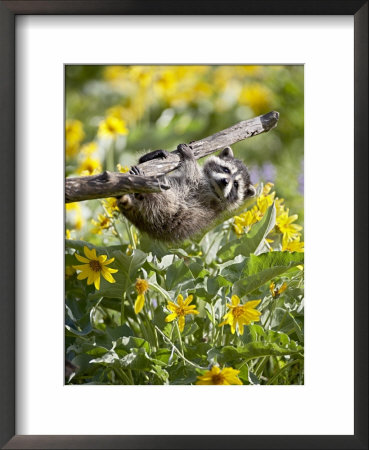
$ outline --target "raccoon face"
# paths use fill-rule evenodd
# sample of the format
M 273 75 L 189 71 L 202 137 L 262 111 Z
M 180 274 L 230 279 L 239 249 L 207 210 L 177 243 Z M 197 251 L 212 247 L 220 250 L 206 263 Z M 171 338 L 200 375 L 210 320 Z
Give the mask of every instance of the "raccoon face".
M 204 172 L 216 196 L 222 201 L 226 202 L 228 207 L 232 209 L 238 207 L 247 197 L 251 197 L 255 195 L 255 188 L 251 185 L 248 171 L 245 165 L 239 160 L 234 158 L 233 152 L 230 147 L 226 147 L 219 155 L 209 158 L 204 166 Z

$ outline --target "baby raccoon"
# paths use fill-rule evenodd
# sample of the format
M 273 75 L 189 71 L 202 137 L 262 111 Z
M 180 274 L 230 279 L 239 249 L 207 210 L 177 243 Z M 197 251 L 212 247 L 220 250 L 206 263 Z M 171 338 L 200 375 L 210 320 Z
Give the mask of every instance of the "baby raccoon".
M 118 201 L 119 207 L 124 216 L 143 232 L 156 239 L 171 242 L 177 242 L 198 234 L 212 224 L 222 214 L 238 208 L 247 197 L 255 196 L 255 188 L 251 185 L 249 173 L 245 165 L 240 160 L 235 159 L 231 148 L 227 147 L 217 156 L 213 156 L 208 159 L 202 169 L 197 163 L 189 146 L 181 143 L 177 148 L 181 158 L 181 165 L 178 169 L 165 178 L 171 189 L 157 193 L 139 194 L 125 194 Z M 139 164 L 157 158 L 167 158 L 168 152 L 161 150 L 157 150 L 140 157 Z M 131 168 L 130 174 L 143 175 L 145 174 L 136 166 Z

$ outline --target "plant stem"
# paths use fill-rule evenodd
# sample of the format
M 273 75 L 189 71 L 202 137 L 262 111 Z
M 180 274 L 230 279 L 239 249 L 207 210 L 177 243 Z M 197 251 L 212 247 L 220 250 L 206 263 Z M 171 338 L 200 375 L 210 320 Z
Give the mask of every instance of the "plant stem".
M 281 368 L 266 384 L 269 385 L 273 383 L 279 376 L 284 370 L 293 365 L 296 363 L 296 360 L 293 360 Z
M 202 367 L 194 363 L 193 363 L 187 359 L 173 343 L 156 325 L 155 328 L 161 335 L 162 335 L 163 339 L 169 343 L 172 347 L 173 350 L 188 364 L 192 366 L 201 370 L 207 370 L 207 368 L 206 367 Z
M 183 346 L 181 334 L 180 329 L 179 331 L 178 320 L 177 322 L 176 320 L 175 325 L 177 332 L 179 340 L 180 348 L 180 349 L 183 354 Z
M 115 163 L 114 159 L 115 155 L 115 143 L 113 139 L 107 151 L 106 158 L 106 166 L 107 170 L 113 172 L 115 169 Z
M 124 310 L 124 304 L 126 293 L 127 292 L 123 292 L 121 303 L 121 311 L 120 324 L 121 326 L 124 325 L 125 321 Z

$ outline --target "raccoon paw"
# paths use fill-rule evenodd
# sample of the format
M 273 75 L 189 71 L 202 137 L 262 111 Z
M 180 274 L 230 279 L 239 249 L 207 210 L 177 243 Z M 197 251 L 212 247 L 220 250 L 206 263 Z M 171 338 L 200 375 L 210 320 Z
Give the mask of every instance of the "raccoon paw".
M 132 166 L 129 172 L 132 175 L 139 175 L 144 176 L 144 171 L 137 166 Z
M 132 206 L 132 200 L 130 196 L 130 195 L 125 194 L 120 198 L 118 200 L 118 205 L 121 209 L 126 210 L 130 209 Z
M 194 157 L 192 150 L 190 146 L 186 144 L 179 144 L 177 147 L 177 151 L 178 151 L 182 159 L 193 159 Z

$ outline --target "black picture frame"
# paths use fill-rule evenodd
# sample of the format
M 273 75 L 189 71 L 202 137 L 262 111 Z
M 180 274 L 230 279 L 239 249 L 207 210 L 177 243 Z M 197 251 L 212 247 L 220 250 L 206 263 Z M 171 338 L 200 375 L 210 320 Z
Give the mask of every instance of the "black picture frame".
M 3 207 L 3 217 L 0 223 L 0 234 L 2 258 L 0 258 L 1 294 L 0 309 L 0 445 L 7 449 L 60 449 L 93 449 L 97 448 L 126 449 L 151 449 L 155 448 L 172 449 L 218 449 L 222 448 L 237 449 L 245 448 L 252 449 L 368 449 L 368 235 L 368 212 L 366 206 L 368 201 L 368 0 L 230 0 L 226 2 L 189 0 L 175 3 L 171 0 L 157 0 L 153 2 L 142 0 L 61 0 L 25 1 L 0 1 L 0 203 Z M 88 15 L 119 14 L 147 14 L 166 15 L 170 14 L 243 15 L 350 15 L 354 17 L 355 66 L 354 113 L 355 124 L 354 137 L 355 191 L 354 290 L 355 323 L 354 408 L 354 435 L 303 436 L 299 435 L 275 436 L 251 436 L 247 435 L 221 436 L 135 436 L 131 435 L 97 436 L 55 436 L 15 435 L 15 375 L 15 305 L 16 283 L 21 281 L 15 279 L 15 234 L 16 226 L 15 207 L 16 191 L 15 168 L 16 161 L 15 148 L 15 17 L 21 14 L 84 14 Z M 342 369 L 337 369 L 335 376 L 342 376 Z

